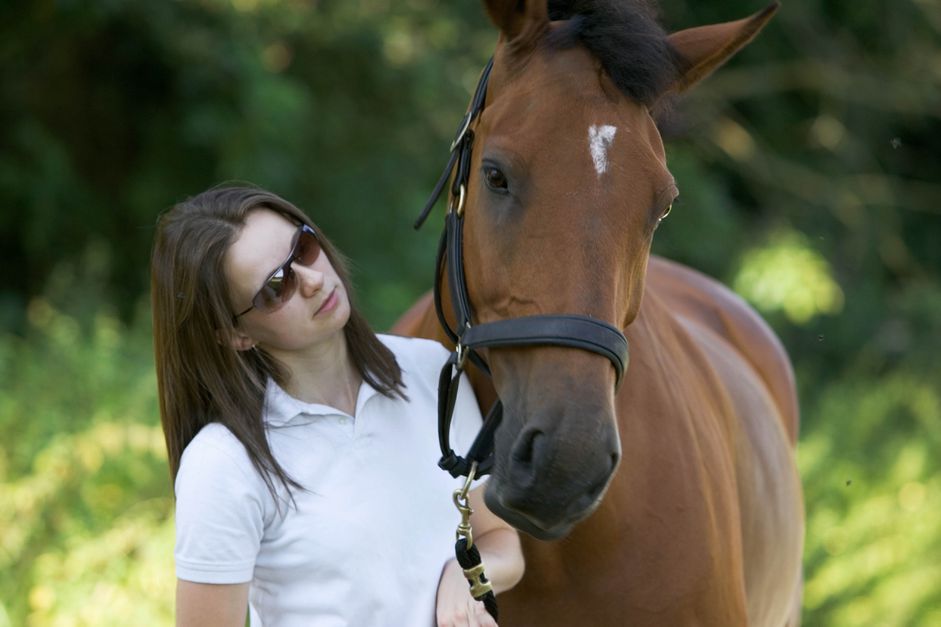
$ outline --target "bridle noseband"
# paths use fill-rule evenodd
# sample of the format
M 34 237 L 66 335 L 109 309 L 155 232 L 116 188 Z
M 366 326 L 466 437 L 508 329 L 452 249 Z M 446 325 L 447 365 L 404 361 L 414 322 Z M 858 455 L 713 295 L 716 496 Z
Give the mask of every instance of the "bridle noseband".
M 450 158 L 429 199 L 414 226 L 420 228 L 452 175 L 450 198 L 445 227 L 437 253 L 434 301 L 439 322 L 456 347 L 442 369 L 439 379 L 439 443 L 442 455 L 438 465 L 456 477 L 469 474 L 472 464 L 477 463 L 476 474 L 481 476 L 490 472 L 493 462 L 493 436 L 502 416 L 502 404 L 499 399 L 490 410 L 466 457 L 459 456 L 450 448 L 449 431 L 460 378 L 468 359 L 489 376 L 491 370 L 477 352 L 480 348 L 518 346 L 552 345 L 582 349 L 600 354 L 610 360 L 617 373 L 615 386 L 619 385 L 628 363 L 628 341 L 620 330 L 608 323 L 585 316 L 572 314 L 528 316 L 473 325 L 463 261 L 462 239 L 463 221 L 474 133 L 471 127 L 484 108 L 487 86 L 493 63 L 492 57 L 481 76 L 469 109 L 463 119 L 452 144 Z M 456 328 L 452 329 L 446 319 L 442 306 L 441 283 L 446 265 L 451 299 L 457 318 Z

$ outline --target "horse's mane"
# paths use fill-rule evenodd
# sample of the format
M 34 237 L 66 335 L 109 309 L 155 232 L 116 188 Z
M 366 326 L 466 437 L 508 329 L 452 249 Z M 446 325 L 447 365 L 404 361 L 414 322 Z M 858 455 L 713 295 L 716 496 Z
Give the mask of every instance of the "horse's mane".
M 657 21 L 653 7 L 641 0 L 548 0 L 549 16 L 551 20 L 567 20 L 566 24 L 552 35 L 551 43 L 562 48 L 581 43 L 598 59 L 615 84 L 624 94 L 645 105 L 651 106 L 677 76 L 680 59 L 668 41 L 666 33 Z

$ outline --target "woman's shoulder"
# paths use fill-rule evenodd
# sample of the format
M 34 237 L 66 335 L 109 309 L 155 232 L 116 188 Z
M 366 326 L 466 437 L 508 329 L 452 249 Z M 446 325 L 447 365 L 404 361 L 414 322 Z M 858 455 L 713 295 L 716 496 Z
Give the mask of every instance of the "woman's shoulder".
M 436 341 L 427 339 L 379 334 L 379 338 L 393 353 L 397 362 L 402 370 L 405 383 L 411 398 L 418 387 L 427 389 L 429 393 L 436 393 L 438 376 L 450 353 L 443 345 Z
M 209 422 L 200 429 L 196 435 L 191 441 L 184 451 L 184 455 L 191 449 L 197 449 L 209 447 L 230 452 L 240 451 L 244 454 L 244 448 L 237 438 L 230 429 L 220 422 Z
M 230 475 L 234 473 L 250 476 L 255 474 L 248 454 L 244 446 L 226 426 L 218 422 L 211 422 L 202 427 L 196 435 L 184 449 L 180 464 L 180 473 L 203 475 L 207 473 L 214 475 Z

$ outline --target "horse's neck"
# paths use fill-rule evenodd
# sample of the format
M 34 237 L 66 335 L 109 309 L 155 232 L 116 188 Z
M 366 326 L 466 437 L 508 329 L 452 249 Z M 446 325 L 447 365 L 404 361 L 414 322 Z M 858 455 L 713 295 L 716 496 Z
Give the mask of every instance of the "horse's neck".
M 651 307 L 643 312 L 647 319 L 665 321 L 675 327 L 671 333 L 690 338 L 697 346 L 708 336 L 720 339 L 728 349 L 749 363 L 765 384 L 775 401 L 792 444 L 796 442 L 799 425 L 799 413 L 792 367 L 782 344 L 766 321 L 742 299 L 726 286 L 709 276 L 678 263 L 652 256 L 648 268 L 645 301 L 650 300 Z

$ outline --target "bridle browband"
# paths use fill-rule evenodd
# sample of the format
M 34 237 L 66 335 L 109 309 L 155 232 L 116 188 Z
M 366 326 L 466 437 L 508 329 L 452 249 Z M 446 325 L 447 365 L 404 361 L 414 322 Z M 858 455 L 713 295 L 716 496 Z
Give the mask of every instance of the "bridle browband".
M 481 348 L 517 346 L 552 345 L 581 349 L 597 353 L 610 360 L 617 373 L 615 386 L 619 385 L 628 363 L 628 341 L 620 330 L 608 323 L 582 315 L 538 315 L 502 320 L 476 325 L 471 324 L 472 312 L 467 291 L 463 260 L 462 239 L 463 221 L 474 133 L 471 127 L 484 108 L 488 82 L 493 63 L 492 57 L 482 73 L 469 108 L 462 120 L 451 146 L 450 158 L 431 195 L 413 227 L 420 228 L 442 193 L 447 182 L 451 179 L 450 199 L 445 226 L 437 253 L 434 298 L 437 317 L 445 332 L 457 346 L 443 367 L 439 378 L 438 419 L 439 440 L 442 456 L 438 465 L 455 477 L 468 475 L 475 462 L 477 477 L 489 473 L 493 463 L 493 440 L 495 431 L 502 417 L 502 404 L 499 398 L 490 411 L 465 458 L 458 455 L 450 448 L 449 434 L 460 378 L 468 359 L 490 376 L 490 368 L 477 352 Z M 445 267 L 447 267 L 451 301 L 457 317 L 456 329 L 452 329 L 446 320 L 442 303 L 441 284 Z

